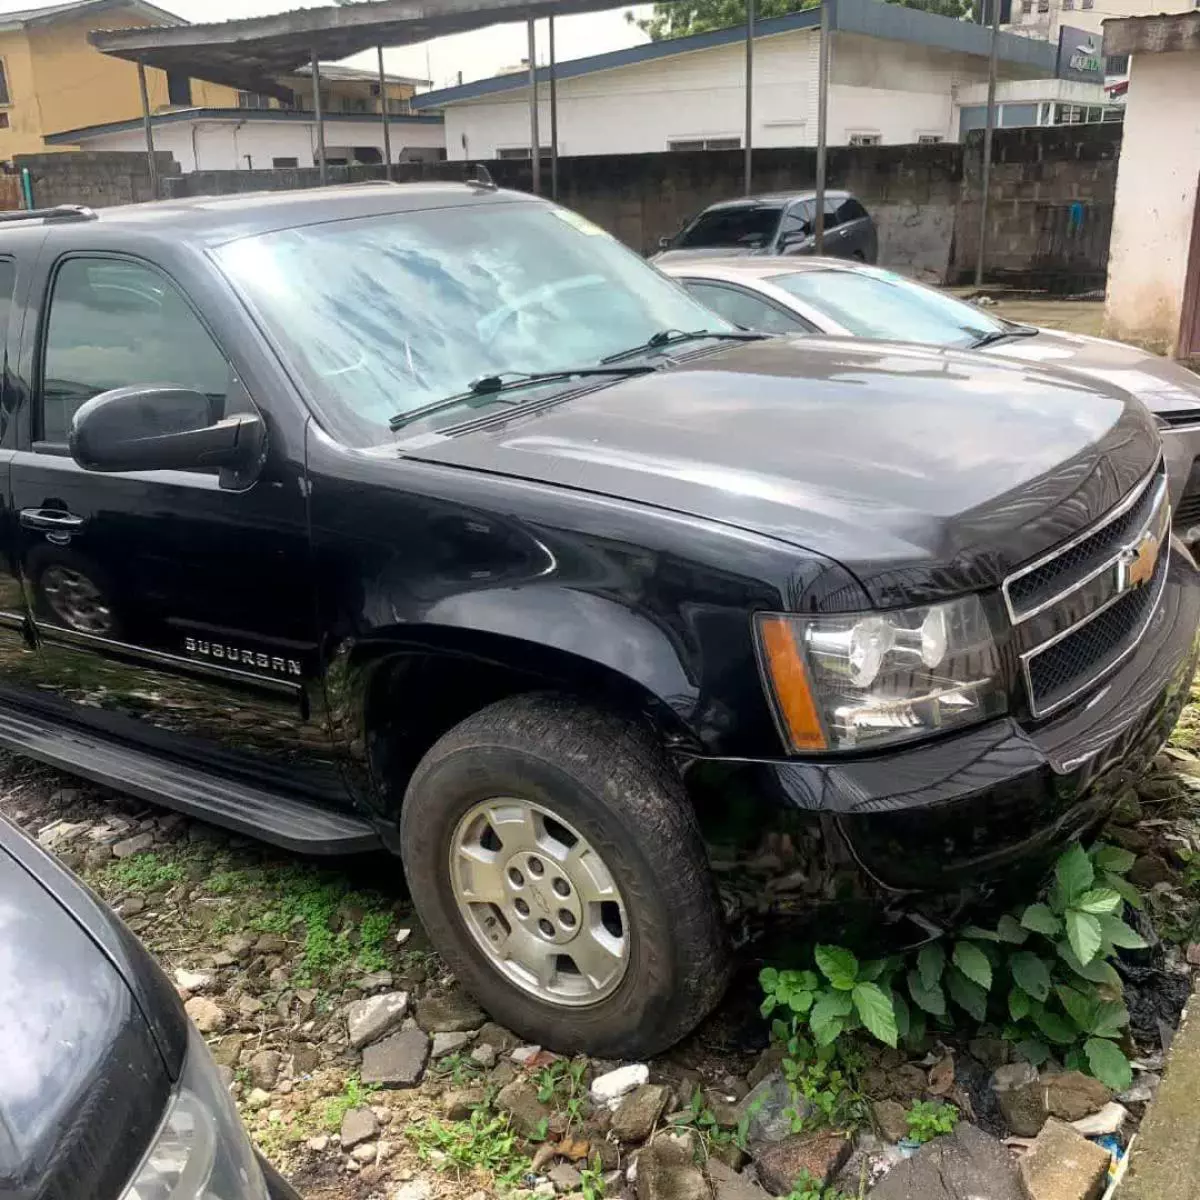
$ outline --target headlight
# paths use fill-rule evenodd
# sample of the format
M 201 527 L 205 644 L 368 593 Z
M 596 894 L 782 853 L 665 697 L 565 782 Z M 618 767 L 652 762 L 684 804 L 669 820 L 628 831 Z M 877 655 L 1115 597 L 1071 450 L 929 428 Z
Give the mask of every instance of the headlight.
M 181 1079 L 156 1137 L 122 1200 L 268 1200 L 265 1182 L 231 1098 L 224 1087 L 206 1045 L 195 1029 L 190 1027 L 187 1053 Z
M 779 727 L 792 753 L 867 749 L 975 722 L 1003 712 L 1006 704 L 996 647 L 982 605 L 976 595 L 946 603 L 897 611 L 824 617 L 760 614 L 755 621 L 761 662 Z

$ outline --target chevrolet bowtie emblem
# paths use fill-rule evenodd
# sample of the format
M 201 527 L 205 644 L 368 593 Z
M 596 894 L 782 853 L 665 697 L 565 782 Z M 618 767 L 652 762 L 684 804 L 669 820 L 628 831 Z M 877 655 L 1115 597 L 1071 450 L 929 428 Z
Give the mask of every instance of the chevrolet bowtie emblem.
M 1145 532 L 1136 544 L 1126 549 L 1122 554 L 1118 563 L 1118 583 L 1121 591 L 1130 590 L 1147 584 L 1153 576 L 1160 549 L 1159 539 L 1151 533 Z

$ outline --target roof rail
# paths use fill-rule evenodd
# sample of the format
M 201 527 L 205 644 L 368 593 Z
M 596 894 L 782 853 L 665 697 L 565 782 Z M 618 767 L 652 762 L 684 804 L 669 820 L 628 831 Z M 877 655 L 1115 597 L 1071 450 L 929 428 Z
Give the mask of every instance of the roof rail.
M 87 221 L 99 219 L 97 213 L 89 207 L 80 205 L 61 205 L 48 208 L 0 212 L 0 223 L 12 223 L 24 221 L 41 220 L 46 222 L 61 221 Z

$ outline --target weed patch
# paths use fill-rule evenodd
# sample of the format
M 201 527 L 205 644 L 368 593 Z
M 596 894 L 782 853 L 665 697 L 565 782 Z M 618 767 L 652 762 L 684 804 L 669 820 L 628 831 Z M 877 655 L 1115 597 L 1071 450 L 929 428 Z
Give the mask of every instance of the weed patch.
M 475 1171 L 483 1171 L 504 1187 L 514 1187 L 530 1169 L 530 1161 L 520 1151 L 517 1137 L 510 1128 L 507 1118 L 481 1108 L 474 1111 L 468 1121 L 446 1122 L 431 1118 L 409 1128 L 408 1135 L 414 1142 L 422 1161 L 437 1161 L 439 1170 L 450 1170 L 460 1177 Z
M 100 878 L 103 884 L 116 889 L 140 893 L 158 890 L 181 881 L 184 877 L 183 869 L 178 863 L 165 861 L 151 852 L 145 852 L 113 863 L 102 870 Z

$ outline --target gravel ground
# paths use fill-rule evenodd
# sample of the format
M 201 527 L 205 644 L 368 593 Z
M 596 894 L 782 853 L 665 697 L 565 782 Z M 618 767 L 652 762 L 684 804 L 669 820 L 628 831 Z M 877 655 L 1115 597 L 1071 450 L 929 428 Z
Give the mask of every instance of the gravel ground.
M 492 1196 L 622 1195 L 640 1200 L 752 1200 L 766 1196 L 754 1178 L 768 1178 L 774 1143 L 750 1141 L 751 1163 L 733 1130 L 752 1108 L 761 1123 L 778 1118 L 786 1101 L 776 1094 L 759 1110 L 752 1102 L 779 1081 L 777 1052 L 765 1049 L 765 1023 L 746 1015 L 759 1002 L 752 966 L 743 971 L 722 1009 L 698 1034 L 669 1054 L 611 1082 L 616 1063 L 560 1060 L 491 1023 L 457 988 L 414 918 L 396 862 L 383 856 L 335 862 L 303 859 L 76 780 L 26 760 L 0 755 L 0 808 L 82 876 L 143 939 L 173 980 L 212 1047 L 255 1142 L 310 1200 L 489 1200 Z M 1133 1125 L 1140 1116 L 1200 957 L 1197 911 L 1200 872 L 1200 702 L 1194 702 L 1152 773 L 1127 794 L 1110 837 L 1137 853 L 1162 945 L 1127 974 L 1127 994 L 1145 1073 L 1138 1077 L 1141 1098 L 1128 1101 Z M 1009 1049 L 994 1038 L 960 1043 L 930 1042 L 919 1055 L 867 1048 L 859 1080 L 877 1129 L 856 1139 L 825 1134 L 816 1166 L 857 1197 L 861 1182 L 898 1160 L 885 1128 L 916 1098 L 950 1099 L 992 1134 L 1007 1132 L 989 1080 Z

